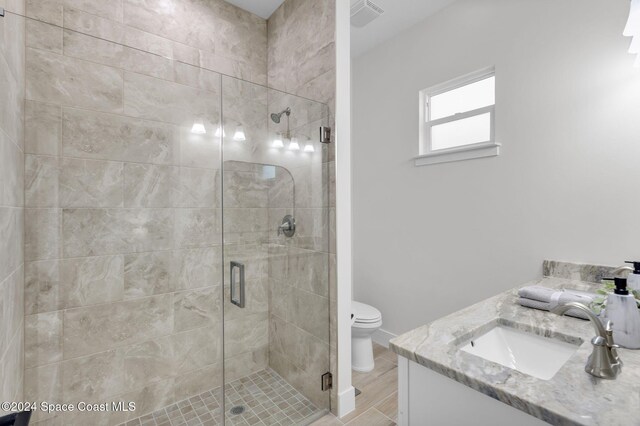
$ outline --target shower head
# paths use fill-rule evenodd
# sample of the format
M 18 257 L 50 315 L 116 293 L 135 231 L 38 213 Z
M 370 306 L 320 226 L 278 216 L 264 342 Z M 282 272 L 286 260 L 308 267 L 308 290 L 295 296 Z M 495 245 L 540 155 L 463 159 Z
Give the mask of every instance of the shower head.
M 271 116 L 272 121 L 277 124 L 280 123 L 281 117 L 284 114 L 286 114 L 286 116 L 289 116 L 291 112 L 291 110 L 288 106 L 286 109 L 278 113 L 272 113 Z

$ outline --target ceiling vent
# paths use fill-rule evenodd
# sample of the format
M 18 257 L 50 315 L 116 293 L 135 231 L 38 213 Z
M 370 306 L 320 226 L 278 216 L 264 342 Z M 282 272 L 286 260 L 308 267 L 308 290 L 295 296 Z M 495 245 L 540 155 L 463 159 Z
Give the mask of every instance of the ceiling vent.
M 351 25 L 358 27 L 363 27 L 371 22 L 377 18 L 384 13 L 383 9 L 369 0 L 357 0 L 351 7 Z

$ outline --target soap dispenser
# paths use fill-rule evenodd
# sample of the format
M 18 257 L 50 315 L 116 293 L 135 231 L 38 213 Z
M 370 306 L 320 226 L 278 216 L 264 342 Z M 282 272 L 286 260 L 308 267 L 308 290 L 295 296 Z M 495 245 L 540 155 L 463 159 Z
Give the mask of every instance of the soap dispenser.
M 629 274 L 627 278 L 628 284 L 628 288 L 635 291 L 640 291 L 640 261 L 627 261 L 624 263 L 632 264 L 634 269 L 632 273 Z
M 615 277 L 614 280 L 616 289 L 608 295 L 605 312 L 605 318 L 612 322 L 613 334 L 614 343 L 622 347 L 630 349 L 640 349 L 640 313 L 635 298 L 627 289 L 627 279 Z

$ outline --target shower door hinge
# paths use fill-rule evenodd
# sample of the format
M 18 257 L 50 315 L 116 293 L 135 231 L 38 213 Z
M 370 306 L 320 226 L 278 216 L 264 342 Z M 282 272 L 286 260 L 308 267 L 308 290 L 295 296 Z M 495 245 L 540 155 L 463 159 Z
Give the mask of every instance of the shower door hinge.
M 332 389 L 332 374 L 329 372 L 327 372 L 321 376 L 321 389 L 322 391 L 326 391 L 330 389 Z
M 332 143 L 331 142 L 331 128 L 326 126 L 321 126 L 320 129 L 320 142 L 326 144 Z
M 5 9 L 1 7 L 0 8 L 0 17 L 4 17 L 5 15 Z

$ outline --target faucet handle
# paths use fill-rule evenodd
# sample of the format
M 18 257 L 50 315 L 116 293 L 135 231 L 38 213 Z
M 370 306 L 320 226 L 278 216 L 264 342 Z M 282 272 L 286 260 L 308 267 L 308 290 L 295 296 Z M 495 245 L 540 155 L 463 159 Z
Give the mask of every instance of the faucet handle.
M 623 364 L 618 354 L 617 349 L 621 347 L 615 343 L 613 336 L 613 321 L 608 320 L 605 327 L 606 335 L 607 346 L 611 349 L 611 352 L 613 356 L 618 363 Z

